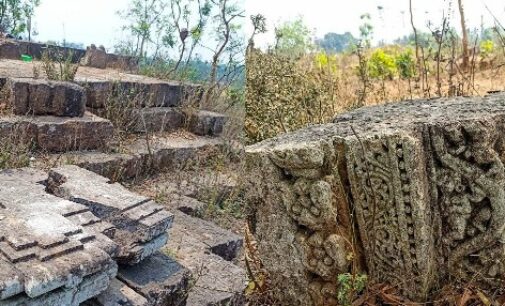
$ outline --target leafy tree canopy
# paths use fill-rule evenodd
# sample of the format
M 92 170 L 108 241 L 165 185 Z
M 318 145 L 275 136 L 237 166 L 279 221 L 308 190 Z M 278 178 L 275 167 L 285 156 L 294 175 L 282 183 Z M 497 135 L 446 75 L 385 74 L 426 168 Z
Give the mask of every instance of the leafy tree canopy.
M 29 24 L 34 13 L 35 8 L 40 4 L 40 0 L 0 0 L 0 31 L 5 33 L 9 33 L 16 36 L 26 31 Z
M 354 44 L 356 43 L 356 39 L 349 31 L 343 34 L 331 33 L 324 34 L 324 38 L 316 40 L 316 44 L 327 52 L 330 53 L 337 53 L 342 52 L 350 48 Z
M 276 36 L 276 44 L 275 48 L 278 52 L 283 54 L 296 56 L 301 55 L 313 49 L 314 46 L 312 40 L 312 33 L 301 17 L 298 17 L 296 20 L 290 21 L 285 22 L 275 30 Z

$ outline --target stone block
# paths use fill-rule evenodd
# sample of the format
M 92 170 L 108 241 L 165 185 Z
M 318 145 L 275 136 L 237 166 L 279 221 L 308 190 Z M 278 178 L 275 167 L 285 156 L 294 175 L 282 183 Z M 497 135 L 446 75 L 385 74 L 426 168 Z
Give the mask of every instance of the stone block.
M 107 68 L 107 61 L 108 59 L 107 54 L 105 50 L 101 48 L 98 48 L 94 45 L 90 45 L 92 46 L 87 47 L 86 53 L 84 57 L 81 61 L 82 66 L 87 66 L 96 68 L 103 69 Z
M 0 58 L 6 59 L 19 60 L 20 60 L 21 56 L 21 54 L 19 44 L 12 40 L 2 40 L 0 43 Z
M 224 259 L 218 255 L 212 254 L 210 250 L 213 246 L 208 246 L 206 242 L 219 240 L 212 232 L 208 232 L 208 235 L 198 230 L 194 231 L 189 227 L 184 226 L 176 216 L 173 228 L 170 231 L 171 238 L 167 245 L 167 251 L 174 255 L 177 261 L 192 272 L 195 282 L 188 292 L 186 305 L 197 306 L 224 305 L 244 305 L 244 291 L 247 285 L 247 277 L 244 270 L 233 263 Z
M 336 288 L 334 282 L 338 274 L 350 271 L 346 258 L 364 258 L 371 281 L 389 283 L 398 287 L 401 293 L 417 301 L 426 302 L 432 293 L 443 286 L 461 283 L 494 288 L 505 279 L 505 254 L 502 240 L 505 196 L 501 188 L 505 174 L 504 162 L 505 142 L 501 132 L 505 124 L 505 94 L 498 94 L 480 98 L 459 98 L 411 101 L 364 108 L 337 116 L 332 124 L 314 126 L 260 143 L 247 148 L 247 162 L 252 172 L 249 198 L 255 222 L 252 227 L 265 268 L 271 273 L 273 286 L 280 289 L 279 298 L 289 304 L 318 305 L 336 305 L 334 294 L 326 295 L 326 288 Z M 350 223 L 351 199 L 357 223 L 354 231 Z M 353 247 L 349 241 L 359 241 Z M 306 278 L 307 272 L 316 277 Z
M 15 115 L 48 115 L 64 117 L 81 117 L 84 115 L 86 103 L 86 95 L 83 88 L 75 84 L 68 82 L 51 81 L 39 79 L 20 79 L 14 78 L 8 80 L 6 85 L 9 97 L 9 102 Z
M 127 306 L 144 306 L 148 305 L 148 301 L 145 297 L 141 295 L 131 288 L 126 284 L 116 278 L 111 283 L 109 287 L 101 294 L 95 298 L 87 301 L 82 306 L 120 306 L 118 305 Z
M 127 114 L 127 123 L 128 121 L 127 130 L 128 130 L 134 133 L 149 133 L 172 132 L 184 127 L 185 118 L 183 113 L 180 110 L 169 107 L 156 107 L 152 108 L 147 108 L 131 109 Z
M 195 111 L 188 113 L 188 130 L 193 133 L 197 135 L 204 136 L 219 136 L 223 133 L 225 125 L 228 120 L 227 116 L 222 114 L 217 113 L 208 111 Z
M 188 291 L 190 288 L 190 283 L 191 275 L 190 271 L 182 266 L 173 259 L 166 255 L 158 252 L 135 266 L 121 266 L 118 273 L 118 279 L 132 288 L 137 292 L 139 292 L 149 301 L 148 305 L 154 305 L 158 306 L 169 305 L 185 305 Z
M 87 170 L 74 166 L 65 166 L 50 170 L 47 186 L 50 192 L 60 197 L 86 206 L 97 217 L 114 225 L 118 229 L 112 238 L 120 247 L 118 258 L 119 263 L 135 264 L 151 255 L 164 245 L 167 240 L 166 230 L 172 225 L 173 215 L 168 212 L 161 206 L 146 198 L 133 193 L 117 183 L 113 184 L 107 179 Z

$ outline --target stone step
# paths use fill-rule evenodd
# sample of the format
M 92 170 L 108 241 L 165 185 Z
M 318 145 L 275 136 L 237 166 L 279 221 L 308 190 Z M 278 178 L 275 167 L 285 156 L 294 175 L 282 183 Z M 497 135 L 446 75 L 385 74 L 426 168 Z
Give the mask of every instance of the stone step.
M 173 134 L 150 140 L 150 144 L 148 148 L 145 138 L 140 137 L 129 141 L 122 146 L 122 153 L 82 152 L 71 152 L 60 155 L 53 155 L 48 158 L 49 164 L 55 165 L 73 164 L 89 170 L 108 178 L 113 181 L 121 181 L 138 177 L 147 174 L 153 169 L 159 172 L 179 169 L 193 165 L 204 164 L 208 161 L 210 157 L 220 154 L 224 146 L 224 142 L 222 139 L 201 137 L 188 134 Z M 36 165 L 44 168 L 45 160 L 39 160 Z
M 244 270 L 233 263 L 211 252 L 231 257 L 238 252 L 234 246 L 239 245 L 235 235 L 206 222 L 199 228 L 195 228 L 203 221 L 175 211 L 176 217 L 170 233 L 171 238 L 167 246 L 167 252 L 174 255 L 175 259 L 191 271 L 196 281 L 188 292 L 187 306 L 237 305 L 244 305 L 244 291 L 247 284 L 247 278 Z
M 121 106 L 126 107 L 168 107 L 181 106 L 188 101 L 194 102 L 200 100 L 202 95 L 202 87 L 195 84 L 154 80 L 153 79 L 147 80 L 143 79 L 133 80 L 135 76 L 129 75 L 130 80 L 126 81 L 116 80 L 97 80 L 92 77 L 88 78 L 79 78 L 78 83 L 86 89 L 87 97 L 87 106 L 96 109 Z
M 35 150 L 43 152 L 64 152 L 76 150 L 96 150 L 105 148 L 111 139 L 113 132 L 113 127 L 110 121 L 103 119 L 89 113 L 87 113 L 82 117 L 77 117 L 73 118 L 49 116 L 16 116 L 0 117 L 0 140 L 17 145 L 23 145 L 29 147 L 33 146 Z
M 12 109 L 14 114 L 24 116 L 45 115 L 69 117 L 81 117 L 84 115 L 86 103 L 86 95 L 83 88 L 73 83 L 67 82 L 51 81 L 42 79 L 18 78 L 7 79 L 4 89 L 8 97 L 6 102 Z
M 57 196 L 85 206 L 97 217 L 114 225 L 117 230 L 112 238 L 119 246 L 118 262 L 128 264 L 136 264 L 154 253 L 166 243 L 167 239 L 166 230 L 172 225 L 173 215 L 160 206 L 149 199 L 131 192 L 117 183 L 113 184 L 107 179 L 85 169 L 69 165 L 50 170 L 47 185 L 48 191 Z
M 204 136 L 221 136 L 224 130 L 226 124 L 229 118 L 225 115 L 209 111 L 200 110 L 198 111 L 188 111 L 186 114 L 188 118 L 188 130 L 193 133 L 197 135 Z

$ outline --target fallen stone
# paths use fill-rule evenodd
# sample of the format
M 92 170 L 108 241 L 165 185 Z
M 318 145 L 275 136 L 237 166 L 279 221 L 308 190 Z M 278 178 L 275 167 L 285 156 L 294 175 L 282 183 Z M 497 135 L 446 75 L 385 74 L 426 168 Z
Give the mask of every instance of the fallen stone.
M 101 294 L 95 298 L 87 301 L 81 305 L 85 306 L 144 306 L 149 305 L 148 300 L 124 283 L 117 279 L 113 279 L 109 287 Z
M 459 98 L 413 101 L 363 108 L 336 117 L 334 123 L 314 126 L 260 143 L 247 148 L 248 162 L 251 176 L 250 203 L 255 222 L 252 226 L 264 266 L 270 274 L 275 293 L 283 303 L 294 305 L 336 305 L 337 301 L 329 288 L 336 288 L 336 276 L 350 271 L 350 263 L 345 259 L 354 258 L 358 264 L 363 255 L 367 264 L 369 280 L 390 283 L 399 288 L 401 293 L 417 301 L 426 301 L 431 293 L 446 285 L 469 282 L 479 287 L 495 287 L 505 279 L 505 257 L 501 225 L 504 221 L 505 197 L 501 189 L 505 175 L 502 155 L 505 150 L 502 130 L 505 125 L 505 95 L 498 94 L 480 98 Z M 357 228 L 352 227 L 349 198 L 351 199 Z M 348 241 L 362 241 L 361 245 L 350 245 Z
M 164 210 L 163 207 L 146 198 L 133 193 L 117 183 L 111 184 L 108 179 L 100 176 L 90 171 L 74 166 L 64 166 L 59 168 L 52 169 L 49 173 L 48 190 L 57 196 L 86 206 L 97 217 L 114 225 L 118 229 L 112 238 L 120 247 L 118 262 L 128 264 L 135 264 L 151 255 L 164 245 L 167 240 L 166 230 L 172 225 L 173 215 Z
M 228 120 L 228 116 L 212 112 L 199 110 L 201 111 L 188 112 L 189 122 L 189 131 L 197 135 L 204 136 L 219 136 L 224 132 L 224 127 Z
M 243 305 L 244 291 L 247 284 L 247 279 L 245 271 L 231 262 L 209 252 L 205 242 L 200 241 L 203 237 L 196 235 L 192 235 L 190 230 L 187 231 L 177 228 L 177 218 L 170 232 L 171 238 L 167 246 L 167 251 L 174 255 L 177 261 L 192 272 L 195 282 L 189 290 L 186 305 L 197 306 L 224 305 Z
M 108 59 L 106 51 L 100 48 L 98 48 L 94 45 L 90 45 L 92 46 L 87 47 L 86 53 L 84 57 L 81 61 L 82 66 L 87 66 L 96 68 L 103 69 L 107 68 L 107 59 Z
M 121 266 L 118 273 L 118 279 L 140 293 L 149 301 L 148 305 L 164 306 L 165 305 L 185 305 L 190 284 L 191 274 L 188 270 L 166 255 L 158 252 L 135 266 Z
M 208 250 L 226 260 L 230 261 L 237 258 L 243 246 L 243 238 L 227 230 L 223 229 L 212 223 L 198 218 L 195 218 L 178 211 L 174 211 L 175 220 L 171 234 L 176 236 L 183 235 L 190 236 L 201 243 L 201 246 L 205 246 L 204 250 Z
M 66 117 L 81 117 L 84 115 L 86 103 L 86 95 L 83 88 L 75 84 L 68 82 L 51 81 L 39 79 L 25 79 L 12 78 L 7 81 L 6 86 L 9 98 L 9 104 L 12 108 L 14 114 L 23 116 L 26 115 L 48 115 Z

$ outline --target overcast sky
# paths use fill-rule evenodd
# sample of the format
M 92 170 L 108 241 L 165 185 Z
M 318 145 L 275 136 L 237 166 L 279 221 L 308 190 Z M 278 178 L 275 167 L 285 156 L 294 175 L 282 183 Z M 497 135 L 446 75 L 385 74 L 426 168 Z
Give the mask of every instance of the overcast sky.
M 355 35 L 359 35 L 360 16 L 365 13 L 371 13 L 373 21 L 375 41 L 383 40 L 390 41 L 401 36 L 411 33 L 409 10 L 409 0 L 352 0 L 348 1 L 336 0 L 246 0 L 246 10 L 248 15 L 260 13 L 267 17 L 269 33 L 258 37 L 256 41 L 260 47 L 273 42 L 275 25 L 298 16 L 302 16 L 309 27 L 314 30 L 315 35 L 320 37 L 329 32 L 344 33 L 348 31 Z M 500 21 L 505 25 L 505 0 L 464 0 L 468 27 L 475 28 L 480 28 L 482 15 L 486 25 L 493 25 L 493 19 L 485 8 L 484 3 L 489 7 Z M 443 12 L 448 13 L 449 1 L 439 0 L 413 0 L 414 11 L 416 26 L 424 30 L 429 19 L 436 24 L 441 22 Z M 460 21 L 457 8 L 457 0 L 454 0 L 453 17 L 450 22 L 460 30 Z M 251 29 L 249 21 L 246 26 L 249 33 Z M 384 7 L 380 12 L 378 6 Z
M 258 37 L 257 44 L 263 46 L 273 42 L 274 33 L 273 28 L 283 21 L 295 19 L 298 14 L 303 17 L 309 27 L 314 30 L 315 35 L 321 37 L 328 32 L 342 33 L 349 31 L 357 36 L 360 23 L 360 15 L 367 12 L 372 15 L 375 32 L 375 41 L 384 40 L 389 41 L 411 32 L 410 22 L 408 12 L 408 0 L 356 0 L 352 1 L 332 0 L 245 0 L 246 18 L 244 20 L 247 36 L 251 30 L 249 15 L 261 13 L 267 17 L 269 33 Z M 121 30 L 122 20 L 117 16 L 116 12 L 125 8 L 130 0 L 41 0 L 41 5 L 36 11 L 35 24 L 39 33 L 38 40 L 43 41 L 49 40 L 78 42 L 88 45 L 92 43 L 98 45 L 102 44 L 111 50 L 115 43 L 121 39 L 122 34 Z M 482 3 L 486 3 L 496 16 L 505 24 L 505 0 L 464 0 L 469 27 L 480 27 L 482 15 L 486 25 L 492 25 L 493 20 Z M 415 18 L 418 27 L 424 28 L 428 20 L 436 23 L 441 21 L 442 12 L 448 13 L 449 0 L 413 0 L 415 11 Z M 452 24 L 459 28 L 458 14 L 453 14 Z M 380 12 L 378 6 L 384 7 Z M 453 12 L 458 12 L 455 6 Z

